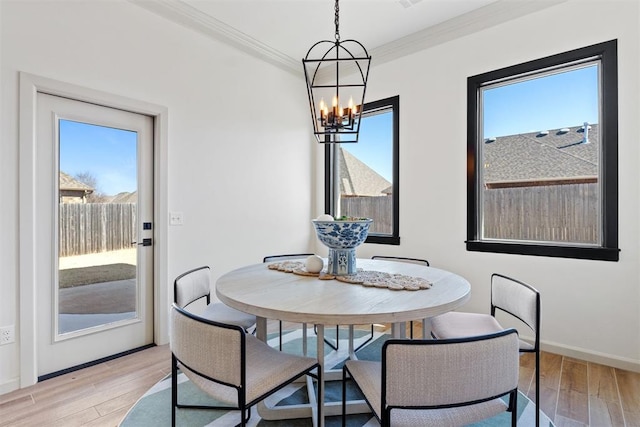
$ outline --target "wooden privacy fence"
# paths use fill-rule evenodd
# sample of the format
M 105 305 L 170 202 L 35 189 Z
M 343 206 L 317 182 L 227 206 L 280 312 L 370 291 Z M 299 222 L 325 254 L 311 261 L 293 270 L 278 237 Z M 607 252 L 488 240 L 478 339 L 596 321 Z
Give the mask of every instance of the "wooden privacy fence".
M 362 196 L 350 197 L 341 197 L 340 202 L 340 212 L 344 215 L 355 217 L 365 217 L 372 218 L 373 222 L 370 227 L 369 233 L 391 234 L 393 221 L 392 196 L 367 197 Z
M 137 219 L 136 204 L 70 203 L 70 204 L 59 204 L 59 257 L 69 256 L 118 250 L 132 247 L 132 243 L 137 239 Z
M 484 238 L 583 243 L 598 243 L 600 217 L 599 208 L 600 200 L 598 183 L 556 185 L 487 189 L 483 193 L 484 201 L 483 234 Z

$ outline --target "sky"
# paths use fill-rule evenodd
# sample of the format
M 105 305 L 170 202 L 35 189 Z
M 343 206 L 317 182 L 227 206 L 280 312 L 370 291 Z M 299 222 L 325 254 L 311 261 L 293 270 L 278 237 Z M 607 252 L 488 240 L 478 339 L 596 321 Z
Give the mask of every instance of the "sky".
M 96 178 L 97 190 L 106 195 L 115 195 L 121 192 L 132 192 L 137 190 L 137 133 L 130 131 L 65 120 L 60 120 L 59 128 L 60 136 L 60 170 L 72 176 L 87 172 Z
M 585 122 L 592 124 L 598 123 L 598 67 L 594 65 L 587 67 L 498 87 L 482 90 L 483 110 L 484 138 L 495 137 L 563 128 L 581 125 Z
M 355 156 L 374 170 L 388 181 L 393 183 L 392 164 L 393 147 L 392 144 L 392 112 L 363 117 L 360 128 L 358 143 L 348 143 L 342 144 L 342 148 Z

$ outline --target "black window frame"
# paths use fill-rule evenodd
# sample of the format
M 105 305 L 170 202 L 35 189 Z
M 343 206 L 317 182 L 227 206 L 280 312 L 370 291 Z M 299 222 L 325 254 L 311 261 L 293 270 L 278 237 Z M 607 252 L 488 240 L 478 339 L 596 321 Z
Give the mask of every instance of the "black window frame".
M 617 39 L 604 42 L 470 77 L 467 81 L 467 234 L 466 247 L 467 251 L 474 251 L 612 261 L 619 261 L 618 232 L 618 102 Z M 481 187 L 479 169 L 482 161 L 479 148 L 483 138 L 478 133 L 481 115 L 478 95 L 481 88 L 491 82 L 513 78 L 526 74 L 538 72 L 546 69 L 589 59 L 596 58 L 600 59 L 601 85 L 601 118 L 600 129 L 602 141 L 601 154 L 601 200 L 602 240 L 600 245 L 553 244 L 555 242 L 530 242 L 502 240 L 482 240 L 480 232 L 480 195 Z
M 364 243 L 370 243 L 394 245 L 400 245 L 399 224 L 399 119 L 400 112 L 399 103 L 399 95 L 370 102 L 364 104 L 362 116 L 365 117 L 368 112 L 390 108 L 393 113 L 392 125 L 393 145 L 393 172 L 392 213 L 393 217 L 392 224 L 393 229 L 391 234 L 379 234 L 369 233 Z M 334 192 L 339 190 L 340 186 L 333 181 L 334 172 L 333 159 L 337 144 L 325 144 L 325 212 L 335 215 L 334 196 Z

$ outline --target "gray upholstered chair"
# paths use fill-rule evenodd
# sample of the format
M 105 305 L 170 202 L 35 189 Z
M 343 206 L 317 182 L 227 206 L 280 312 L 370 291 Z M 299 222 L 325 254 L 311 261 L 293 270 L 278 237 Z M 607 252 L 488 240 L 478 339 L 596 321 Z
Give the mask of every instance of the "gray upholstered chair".
M 172 354 L 172 426 L 176 426 L 176 408 L 240 410 L 240 425 L 245 426 L 251 415 L 251 407 L 288 384 L 305 375 L 321 380 L 322 371 L 316 359 L 284 353 L 276 350 L 249 334 L 241 327 L 207 320 L 185 310 L 173 303 L 170 318 L 170 346 Z M 182 404 L 178 402 L 178 368 L 196 386 L 218 401 L 229 406 L 211 406 Z M 319 402 L 316 413 L 320 413 Z
M 416 264 L 426 266 L 430 266 L 428 260 L 419 258 L 402 257 L 394 256 L 389 256 L 375 255 L 370 258 L 372 259 L 383 260 L 403 262 Z M 413 338 L 413 321 L 410 321 L 410 338 L 414 339 Z M 373 338 L 373 324 L 371 334 Z M 424 321 L 423 323 L 423 331 L 425 328 Z
M 350 376 L 362 392 L 368 405 L 383 427 L 391 426 L 398 427 L 434 426 L 441 427 L 467 425 L 499 414 L 505 411 L 511 411 L 511 425 L 515 427 L 517 420 L 517 390 L 519 370 L 518 341 L 517 331 L 510 329 L 489 335 L 447 340 L 421 340 L 391 339 L 384 343 L 380 362 L 357 360 L 348 360 L 343 367 L 342 425 L 346 426 L 346 382 Z M 508 403 L 500 398 L 509 394 Z
M 445 339 L 487 334 L 504 329 L 495 318 L 496 308 L 522 321 L 533 332 L 533 343 L 520 340 L 519 350 L 523 353 L 535 353 L 535 372 L 536 386 L 535 393 L 536 415 L 536 425 L 539 425 L 540 379 L 540 293 L 533 287 L 523 282 L 500 274 L 494 273 L 491 277 L 491 314 L 466 313 L 462 312 L 450 312 L 435 317 L 431 319 L 432 336 L 437 339 Z
M 199 316 L 210 320 L 239 326 L 246 330 L 256 326 L 256 316 L 232 308 L 220 302 L 211 303 L 210 298 L 210 288 L 211 278 L 210 269 L 207 265 L 187 271 L 179 276 L 174 280 L 174 301 L 180 308 L 185 308 L 192 303 L 204 297 L 207 305 Z

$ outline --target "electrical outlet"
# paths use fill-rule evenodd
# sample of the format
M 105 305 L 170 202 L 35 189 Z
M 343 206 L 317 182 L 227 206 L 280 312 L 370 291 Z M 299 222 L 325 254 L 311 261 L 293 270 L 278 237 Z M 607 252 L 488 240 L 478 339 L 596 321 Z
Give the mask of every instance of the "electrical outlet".
M 0 327 L 0 345 L 2 345 L 12 343 L 15 341 L 15 329 L 14 325 L 10 325 L 12 326 Z
M 169 224 L 172 226 L 179 226 L 184 224 L 183 213 L 181 212 L 170 212 L 169 219 Z

